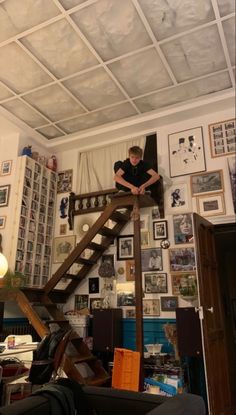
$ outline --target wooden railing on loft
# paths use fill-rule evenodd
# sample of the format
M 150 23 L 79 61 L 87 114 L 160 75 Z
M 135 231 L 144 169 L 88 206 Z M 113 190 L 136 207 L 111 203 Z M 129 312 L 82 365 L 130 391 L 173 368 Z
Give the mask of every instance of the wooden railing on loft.
M 71 191 L 69 198 L 69 208 L 68 217 L 69 229 L 72 230 L 74 225 L 74 216 L 96 212 L 103 211 L 110 202 L 110 198 L 115 195 L 119 191 L 115 188 L 111 188 L 113 189 L 102 190 L 94 192 L 77 195 Z M 164 218 L 164 202 L 163 179 L 161 175 L 160 180 L 154 184 L 155 188 L 154 195 L 152 196 L 155 202 L 153 203 L 158 206 L 160 214 L 160 218 Z

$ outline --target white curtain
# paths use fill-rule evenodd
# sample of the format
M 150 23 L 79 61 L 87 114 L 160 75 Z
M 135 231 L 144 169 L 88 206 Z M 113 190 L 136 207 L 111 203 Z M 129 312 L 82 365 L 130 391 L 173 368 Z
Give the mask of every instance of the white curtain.
M 124 161 L 128 156 L 128 149 L 132 146 L 137 145 L 144 149 L 146 140 L 146 136 L 143 136 L 119 143 L 116 143 L 105 147 L 80 153 L 79 160 L 77 187 L 77 194 L 89 193 L 94 191 L 110 189 L 116 187 L 113 179 L 114 175 L 113 164 L 119 160 Z

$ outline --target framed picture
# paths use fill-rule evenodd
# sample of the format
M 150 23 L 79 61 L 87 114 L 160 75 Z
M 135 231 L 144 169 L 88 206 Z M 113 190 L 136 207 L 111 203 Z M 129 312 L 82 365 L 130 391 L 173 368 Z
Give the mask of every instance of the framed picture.
M 211 193 L 220 192 L 224 190 L 223 177 L 223 171 L 221 170 L 216 170 L 214 171 L 208 172 L 200 174 L 190 176 L 191 192 L 193 197 L 194 196 L 195 196 L 207 193 Z
M 186 183 L 177 183 L 173 185 L 172 185 L 166 190 L 165 195 L 165 201 L 166 211 L 172 214 L 186 211 L 191 210 L 190 200 L 189 195 L 188 184 Z
M 66 235 L 67 231 L 67 224 L 60 224 L 59 230 L 59 234 L 62 235 Z
M 101 263 L 109 263 L 113 268 L 114 270 L 114 255 L 112 254 L 105 254 L 103 255 L 102 255 L 101 259 Z
M 125 318 L 135 318 L 136 316 L 135 308 L 131 308 L 133 309 L 129 309 L 125 310 Z
M 152 218 L 152 220 L 155 220 L 160 219 L 160 212 L 158 207 L 154 207 L 154 209 L 153 207 L 151 212 Z
M 198 172 L 205 171 L 206 169 L 204 148 L 202 127 L 198 127 L 186 130 L 174 133 L 168 135 L 169 155 L 170 173 L 170 177 L 174 177 L 181 176 Z
M 165 297 L 161 297 L 161 310 L 164 311 L 171 312 L 175 311 L 178 306 L 178 297 L 176 296 L 167 296 Z
M 163 221 L 154 221 L 153 224 L 153 239 L 156 240 L 166 239 L 168 236 L 167 221 L 165 220 L 161 220 Z
M 173 219 L 174 237 L 175 244 L 189 243 L 193 243 L 194 242 L 193 233 L 193 229 L 192 214 L 190 213 L 183 213 L 185 214 L 173 215 Z
M 6 220 L 6 216 L 0 216 L 0 229 L 4 229 L 5 228 Z
M 88 278 L 89 294 L 95 294 L 99 293 L 99 277 L 90 277 L 92 278 Z
M 146 316 L 160 316 L 160 300 L 158 299 L 143 299 L 143 315 Z
M 90 308 L 90 313 L 93 314 L 93 311 L 96 309 L 101 309 L 102 307 L 102 302 L 103 300 L 99 297 L 92 297 L 94 298 L 90 298 L 90 303 L 89 310 Z
M 171 272 L 186 271 L 191 271 L 196 270 L 195 253 L 194 249 L 193 247 L 189 247 L 187 248 L 170 248 L 169 250 L 170 270 Z
M 53 262 L 56 263 L 63 263 L 65 260 L 75 247 L 76 238 L 75 234 L 70 236 L 56 237 L 53 242 Z
M 75 295 L 75 310 L 81 310 L 85 308 L 88 308 L 88 304 L 89 296 L 87 295 Z
M 227 158 L 229 174 L 230 178 L 231 190 L 233 202 L 234 209 L 234 213 L 236 213 L 236 159 L 233 155 L 233 157 L 229 157 Z
M 168 292 L 167 287 L 167 274 L 165 273 L 145 273 L 144 275 L 144 279 L 145 293 L 166 293 Z
M 72 192 L 72 186 L 73 170 L 71 169 L 68 170 L 66 170 L 59 172 L 58 173 L 57 192 L 58 193 Z
M 12 164 L 12 160 L 6 160 L 8 161 L 3 161 L 1 165 L 0 176 L 10 175 L 11 174 Z
M 201 196 L 197 197 L 197 209 L 198 213 L 202 216 L 212 216 L 225 214 L 225 205 L 224 196 L 223 192 L 218 194 Z
M 149 248 L 151 249 L 147 249 L 141 250 L 141 254 L 142 270 L 143 272 L 148 271 L 156 270 L 157 271 L 162 271 L 163 269 L 162 253 L 162 249 L 160 248 Z
M 126 263 L 126 280 L 129 281 L 134 281 L 135 279 L 135 265 L 134 260 L 127 260 Z
M 125 283 L 117 283 L 117 305 L 118 307 L 127 306 L 134 306 L 135 304 L 135 292 L 134 282 L 127 282 Z
M 10 185 L 3 185 L 5 186 L 0 186 L 0 207 L 8 206 L 9 197 L 10 191 Z
M 118 236 L 117 239 L 117 260 L 119 260 L 132 259 L 134 256 L 134 236 L 132 235 L 124 235 L 122 236 Z
M 149 215 L 141 215 L 140 218 L 140 229 L 143 230 L 148 230 L 149 228 Z
M 188 278 L 189 276 L 194 277 L 195 283 L 197 285 L 196 274 L 195 272 L 188 273 L 184 272 L 186 273 L 180 272 L 182 273 L 171 274 L 171 278 L 172 292 L 173 295 L 180 295 L 180 289 L 181 285 L 183 285 Z
M 211 153 L 211 157 L 217 157 L 226 155 L 231 154 L 236 152 L 236 119 L 230 119 L 220 122 L 211 124 L 208 126 L 210 143 Z
M 150 235 L 149 231 L 145 230 L 141 230 L 140 234 L 141 238 L 141 248 L 145 248 L 149 247 L 150 243 Z

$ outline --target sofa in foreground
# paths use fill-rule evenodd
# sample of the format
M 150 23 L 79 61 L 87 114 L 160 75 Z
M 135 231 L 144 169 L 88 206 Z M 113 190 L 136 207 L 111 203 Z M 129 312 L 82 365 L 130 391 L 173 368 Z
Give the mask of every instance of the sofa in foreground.
M 51 384 L 45 385 L 42 389 L 35 391 L 33 395 L 6 406 L 0 408 L 0 415 L 69 415 L 73 414 L 82 415 L 171 415 L 205 415 L 205 405 L 203 400 L 200 396 L 186 393 L 178 395 L 174 397 L 167 397 L 139 392 L 135 392 L 115 389 L 110 387 L 82 386 L 74 382 L 64 379 L 61 384 Z

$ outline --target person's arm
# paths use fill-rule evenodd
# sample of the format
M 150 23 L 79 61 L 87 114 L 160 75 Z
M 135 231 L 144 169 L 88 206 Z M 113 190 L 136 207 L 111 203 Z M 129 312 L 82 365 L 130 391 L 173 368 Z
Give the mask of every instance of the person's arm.
M 139 194 L 139 189 L 135 186 L 127 181 L 121 176 L 123 176 L 125 172 L 120 168 L 116 173 L 114 177 L 114 181 L 130 189 L 133 194 Z
M 145 188 L 149 187 L 150 185 L 154 183 L 160 179 L 160 175 L 154 170 L 153 169 L 149 169 L 147 172 L 151 177 L 143 184 L 139 187 L 139 192 L 140 194 L 144 194 L 145 192 Z

